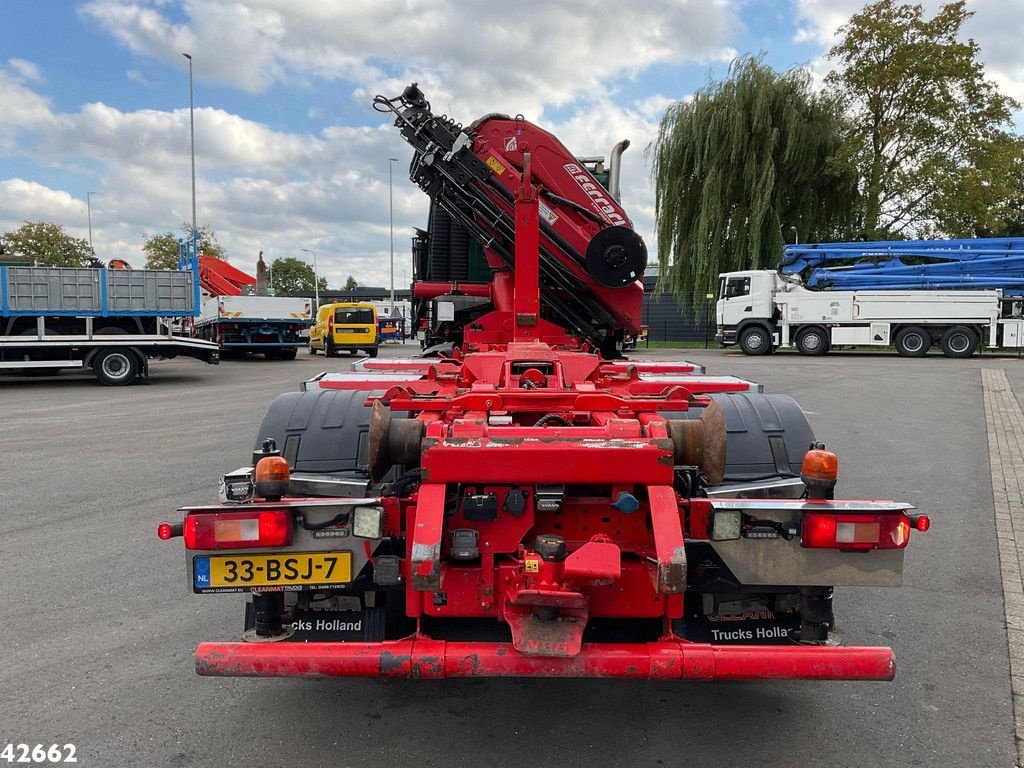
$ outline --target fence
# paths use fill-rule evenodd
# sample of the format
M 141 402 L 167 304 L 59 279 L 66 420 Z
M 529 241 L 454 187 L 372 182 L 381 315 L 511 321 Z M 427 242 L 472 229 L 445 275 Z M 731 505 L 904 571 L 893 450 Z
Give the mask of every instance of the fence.
M 687 301 L 678 301 L 674 295 L 668 292 L 655 292 L 655 280 L 648 278 L 645 282 L 645 290 L 642 321 L 648 328 L 648 339 L 654 342 L 703 342 L 712 347 L 716 330 L 715 299 L 707 299 L 702 296 L 695 302 L 699 310 L 698 316 L 695 320 L 692 312 L 685 308 Z

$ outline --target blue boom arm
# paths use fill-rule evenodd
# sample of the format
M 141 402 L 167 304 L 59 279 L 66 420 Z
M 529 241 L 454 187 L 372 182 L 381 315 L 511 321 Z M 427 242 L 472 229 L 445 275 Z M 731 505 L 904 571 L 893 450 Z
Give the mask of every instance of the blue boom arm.
M 808 288 L 819 290 L 999 289 L 1007 295 L 1024 296 L 1024 238 L 986 238 L 981 239 L 859 242 L 794 245 L 786 247 L 778 269 L 781 274 L 802 274 Z

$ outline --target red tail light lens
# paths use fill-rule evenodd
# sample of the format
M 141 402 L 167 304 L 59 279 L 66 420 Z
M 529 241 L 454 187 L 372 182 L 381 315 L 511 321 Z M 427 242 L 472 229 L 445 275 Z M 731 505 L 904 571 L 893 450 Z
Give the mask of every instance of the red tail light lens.
M 288 546 L 292 541 L 292 518 L 288 510 L 248 510 L 241 512 L 199 513 L 187 515 L 184 525 L 185 548 L 197 550 Z
M 183 523 L 172 524 L 167 522 L 161 522 L 158 527 L 158 537 L 163 540 L 168 540 L 175 537 L 183 535 Z
M 908 517 L 902 513 L 888 514 L 845 514 L 804 513 L 803 517 L 801 539 L 802 546 L 809 548 L 824 548 L 859 551 L 875 549 L 900 549 L 906 547 L 910 537 L 911 523 Z

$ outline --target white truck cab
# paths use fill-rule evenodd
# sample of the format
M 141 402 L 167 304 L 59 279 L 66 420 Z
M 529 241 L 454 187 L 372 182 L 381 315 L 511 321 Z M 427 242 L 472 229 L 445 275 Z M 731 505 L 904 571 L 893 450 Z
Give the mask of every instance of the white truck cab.
M 718 328 L 716 338 L 724 347 L 739 343 L 747 354 L 764 354 L 777 345 L 775 327 L 776 314 L 775 299 L 776 293 L 784 287 L 784 281 L 774 270 L 750 270 L 721 274 L 716 312 Z

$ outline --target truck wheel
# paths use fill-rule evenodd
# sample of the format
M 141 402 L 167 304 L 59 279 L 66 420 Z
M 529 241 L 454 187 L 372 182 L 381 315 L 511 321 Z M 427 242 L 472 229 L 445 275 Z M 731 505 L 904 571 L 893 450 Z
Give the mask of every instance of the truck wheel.
M 376 358 L 378 355 L 378 348 L 374 347 L 366 350 L 368 357 L 372 358 Z
M 96 379 L 102 384 L 108 386 L 120 386 L 129 384 L 137 377 L 139 370 L 139 363 L 134 353 L 127 349 L 116 348 L 101 350 L 93 360 L 92 366 Z
M 325 357 L 337 357 L 337 351 L 333 339 L 327 339 L 325 343 Z
M 974 330 L 965 326 L 955 326 L 944 333 L 940 341 L 940 346 L 944 355 L 951 358 L 967 358 L 973 355 L 976 350 L 979 340 Z
M 898 354 L 902 356 L 913 357 L 920 357 L 926 354 L 932 343 L 930 334 L 925 329 L 915 326 L 911 326 L 903 329 L 896 335 L 894 345 Z
M 315 356 L 316 354 L 316 350 L 314 347 L 312 342 L 309 343 L 308 351 L 310 355 Z
M 820 327 L 813 326 L 803 329 L 797 336 L 795 342 L 796 348 L 800 354 L 811 356 L 819 356 L 824 354 L 830 350 L 830 343 L 829 336 L 826 330 Z
M 287 349 L 282 349 L 278 351 L 278 359 L 283 360 L 292 360 L 296 359 L 297 350 L 293 348 Z
M 771 350 L 772 341 L 771 334 L 764 328 L 760 326 L 750 326 L 740 333 L 739 344 L 744 353 L 755 356 L 767 354 Z

